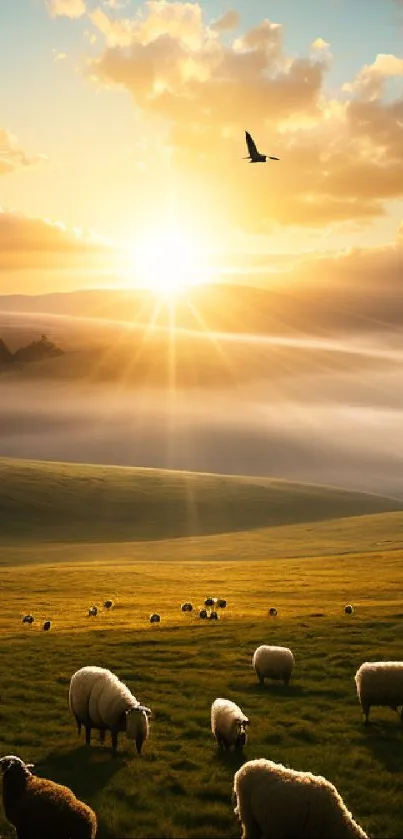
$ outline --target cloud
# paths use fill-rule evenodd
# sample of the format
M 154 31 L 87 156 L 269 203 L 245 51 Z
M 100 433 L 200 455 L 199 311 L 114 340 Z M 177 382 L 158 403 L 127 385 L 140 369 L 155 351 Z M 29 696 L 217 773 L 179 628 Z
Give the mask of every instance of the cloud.
M 0 175 L 9 174 L 21 167 L 31 166 L 47 159 L 44 155 L 29 156 L 16 145 L 16 140 L 6 129 L 0 129 Z
M 82 17 L 86 12 L 86 5 L 85 0 L 46 0 L 46 5 L 51 17 L 64 16 L 74 19 Z
M 229 10 L 221 17 L 211 24 L 210 28 L 214 31 L 219 33 L 224 32 L 230 31 L 238 27 L 240 23 L 240 16 L 236 10 Z
M 370 65 L 365 65 L 359 72 L 355 80 L 351 83 L 345 83 L 342 90 L 355 93 L 361 98 L 371 101 L 378 99 L 382 94 L 385 81 L 389 78 L 398 77 L 403 77 L 403 58 L 399 58 L 392 54 L 378 54 L 374 63 Z
M 60 222 L 55 222 L 41 218 L 36 218 L 5 210 L 0 208 L 0 271 L 15 269 L 33 268 L 52 268 L 65 267 L 67 257 L 80 257 L 106 254 L 112 250 L 109 245 L 93 235 L 85 234 L 79 230 L 70 230 Z
M 402 60 L 393 55 L 378 55 L 337 97 L 329 100 L 324 88 L 331 57 L 328 43 L 320 37 L 312 43 L 309 55 L 290 56 L 284 51 L 282 25 L 266 18 L 230 42 L 219 20 L 211 26 L 206 24 L 200 4 L 149 0 L 132 16 L 111 17 L 100 7 L 88 16 L 105 42 L 103 50 L 87 64 L 92 81 L 108 87 L 118 86 L 127 89 L 145 116 L 156 116 L 165 122 L 171 165 L 175 171 L 185 213 L 199 207 L 201 214 L 210 215 L 213 207 L 218 217 L 251 232 L 266 232 L 274 224 L 324 227 L 333 222 L 370 219 L 384 215 L 387 200 L 403 197 L 403 99 L 382 97 L 384 81 L 401 73 Z M 281 157 L 281 162 L 262 168 L 243 163 L 245 128 L 251 132 L 263 152 Z

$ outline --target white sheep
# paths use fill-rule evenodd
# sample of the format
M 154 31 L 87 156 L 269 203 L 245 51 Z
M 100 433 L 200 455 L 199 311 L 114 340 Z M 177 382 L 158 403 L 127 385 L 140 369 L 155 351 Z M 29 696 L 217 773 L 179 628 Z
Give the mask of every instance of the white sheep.
M 403 661 L 380 661 L 376 662 L 364 662 L 357 671 L 355 677 L 358 698 L 365 716 L 365 724 L 368 725 L 370 709 L 373 706 L 385 706 L 397 710 L 398 706 L 403 706 L 403 665 Z M 403 707 L 401 711 L 401 719 L 403 723 Z
M 247 726 L 251 723 L 237 704 L 232 701 L 222 698 L 218 698 L 212 703 L 211 710 L 211 730 L 217 741 L 218 747 L 228 749 L 232 746 L 236 749 L 241 749 L 247 743 Z
M 125 731 L 128 739 L 135 741 L 138 754 L 141 753 L 142 746 L 149 733 L 149 726 L 148 719 L 151 714 L 151 710 L 141 704 L 132 694 L 128 687 L 122 682 L 109 670 L 102 668 L 92 666 L 80 668 L 71 678 L 69 693 L 69 706 L 76 719 L 78 733 L 81 733 L 81 725 L 85 725 L 86 737 L 86 745 L 90 745 L 92 727 L 98 729 L 100 733 L 100 739 L 104 743 L 106 730 L 111 731 L 113 753 L 116 754 L 118 741 L 118 732 Z
M 255 651 L 252 662 L 254 668 L 260 684 L 264 684 L 265 677 L 277 680 L 282 680 L 286 686 L 289 684 L 294 663 L 294 658 L 290 649 L 285 647 L 276 646 L 260 645 Z
M 265 759 L 247 761 L 234 775 L 233 799 L 236 803 L 235 814 L 243 826 L 242 839 L 305 839 L 368 839 L 367 835 L 359 825 L 355 822 L 334 785 L 321 776 L 316 776 L 308 772 L 298 772 Z

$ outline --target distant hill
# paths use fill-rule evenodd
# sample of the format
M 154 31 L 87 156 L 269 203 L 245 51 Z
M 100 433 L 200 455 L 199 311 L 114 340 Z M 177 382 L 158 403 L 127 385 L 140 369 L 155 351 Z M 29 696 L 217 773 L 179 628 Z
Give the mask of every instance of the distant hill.
M 2 365 L 9 365 L 13 363 L 23 364 L 37 361 L 41 361 L 44 359 L 61 357 L 64 354 L 62 350 L 56 346 L 53 342 L 48 339 L 46 335 L 42 334 L 39 340 L 35 340 L 26 345 L 17 349 L 13 352 L 8 348 L 4 341 L 0 338 L 0 372 Z
M 389 328 L 402 324 L 402 309 L 391 294 L 373 295 L 370 292 L 326 282 L 326 277 L 320 285 L 312 286 L 307 282 L 291 286 L 284 280 L 284 286 L 261 288 L 249 285 L 209 284 L 191 287 L 175 299 L 175 327 L 203 331 L 245 332 L 263 334 L 335 334 L 341 331 L 354 332 Z M 154 321 L 157 326 L 169 326 L 171 322 L 171 305 L 144 289 L 129 290 L 116 288 L 37 295 L 0 295 L 0 314 L 10 312 L 51 314 L 83 318 L 106 319 L 142 324 Z
M 126 541 L 151 540 L 213 534 L 325 520 L 403 510 L 403 505 L 390 498 L 329 487 L 277 480 L 147 469 L 91 466 L 62 463 L 0 459 L 0 530 L 2 542 L 59 541 Z

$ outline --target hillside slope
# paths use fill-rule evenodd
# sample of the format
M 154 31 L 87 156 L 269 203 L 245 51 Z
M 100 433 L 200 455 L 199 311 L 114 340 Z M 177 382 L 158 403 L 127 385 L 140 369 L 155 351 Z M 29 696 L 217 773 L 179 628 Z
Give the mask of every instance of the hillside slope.
M 76 464 L 0 459 L 0 539 L 4 544 L 13 541 L 123 541 L 152 540 L 229 532 L 402 510 L 403 505 L 395 500 L 375 495 L 322 486 L 268 479 L 238 477 L 147 469 L 95 466 Z

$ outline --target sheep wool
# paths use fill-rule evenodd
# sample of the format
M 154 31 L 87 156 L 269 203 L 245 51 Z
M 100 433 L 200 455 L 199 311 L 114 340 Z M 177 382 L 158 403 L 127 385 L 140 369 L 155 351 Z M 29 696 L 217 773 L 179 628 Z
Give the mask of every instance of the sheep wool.
M 93 810 L 77 798 L 69 788 L 47 779 L 34 776 L 31 771 L 33 764 L 26 764 L 17 756 L 9 755 L 0 759 L 0 767 L 3 773 L 3 805 L 6 818 L 15 827 L 18 839 L 56 839 L 95 839 L 97 828 L 97 819 Z
M 328 839 L 368 839 L 367 835 L 354 820 L 335 787 L 323 777 L 314 775 L 309 772 L 298 772 L 265 759 L 247 761 L 235 774 L 234 779 L 233 797 L 236 802 L 235 813 L 242 825 L 242 839 Z
M 378 662 L 364 662 L 357 671 L 355 677 L 358 698 L 365 716 L 365 724 L 368 724 L 371 706 L 385 706 L 390 707 L 394 710 L 403 705 L 403 661 L 376 661 Z M 401 719 L 403 722 L 403 706 L 401 712 Z
M 265 678 L 270 678 L 276 680 L 282 680 L 287 687 L 289 683 L 294 664 L 294 657 L 290 649 L 285 647 L 276 646 L 261 645 L 255 651 L 252 662 L 254 669 L 261 685 L 264 683 Z
M 124 731 L 128 739 L 135 741 L 138 754 L 140 754 L 144 742 L 149 734 L 149 724 L 148 719 L 151 714 L 151 710 L 141 704 L 132 694 L 128 687 L 122 682 L 111 671 L 98 667 L 91 666 L 82 668 L 73 675 L 70 682 L 69 699 L 69 706 L 76 719 L 77 727 L 79 734 L 83 723 L 86 731 L 86 744 L 90 745 L 92 727 L 98 729 L 100 733 L 100 740 L 104 741 L 107 729 L 111 732 L 113 754 L 117 752 L 118 738 L 118 733 Z
M 242 749 L 247 741 L 247 726 L 251 723 L 237 704 L 227 699 L 218 698 L 212 703 L 211 710 L 211 730 L 217 741 L 218 747 L 228 749 L 232 746 L 236 749 Z

